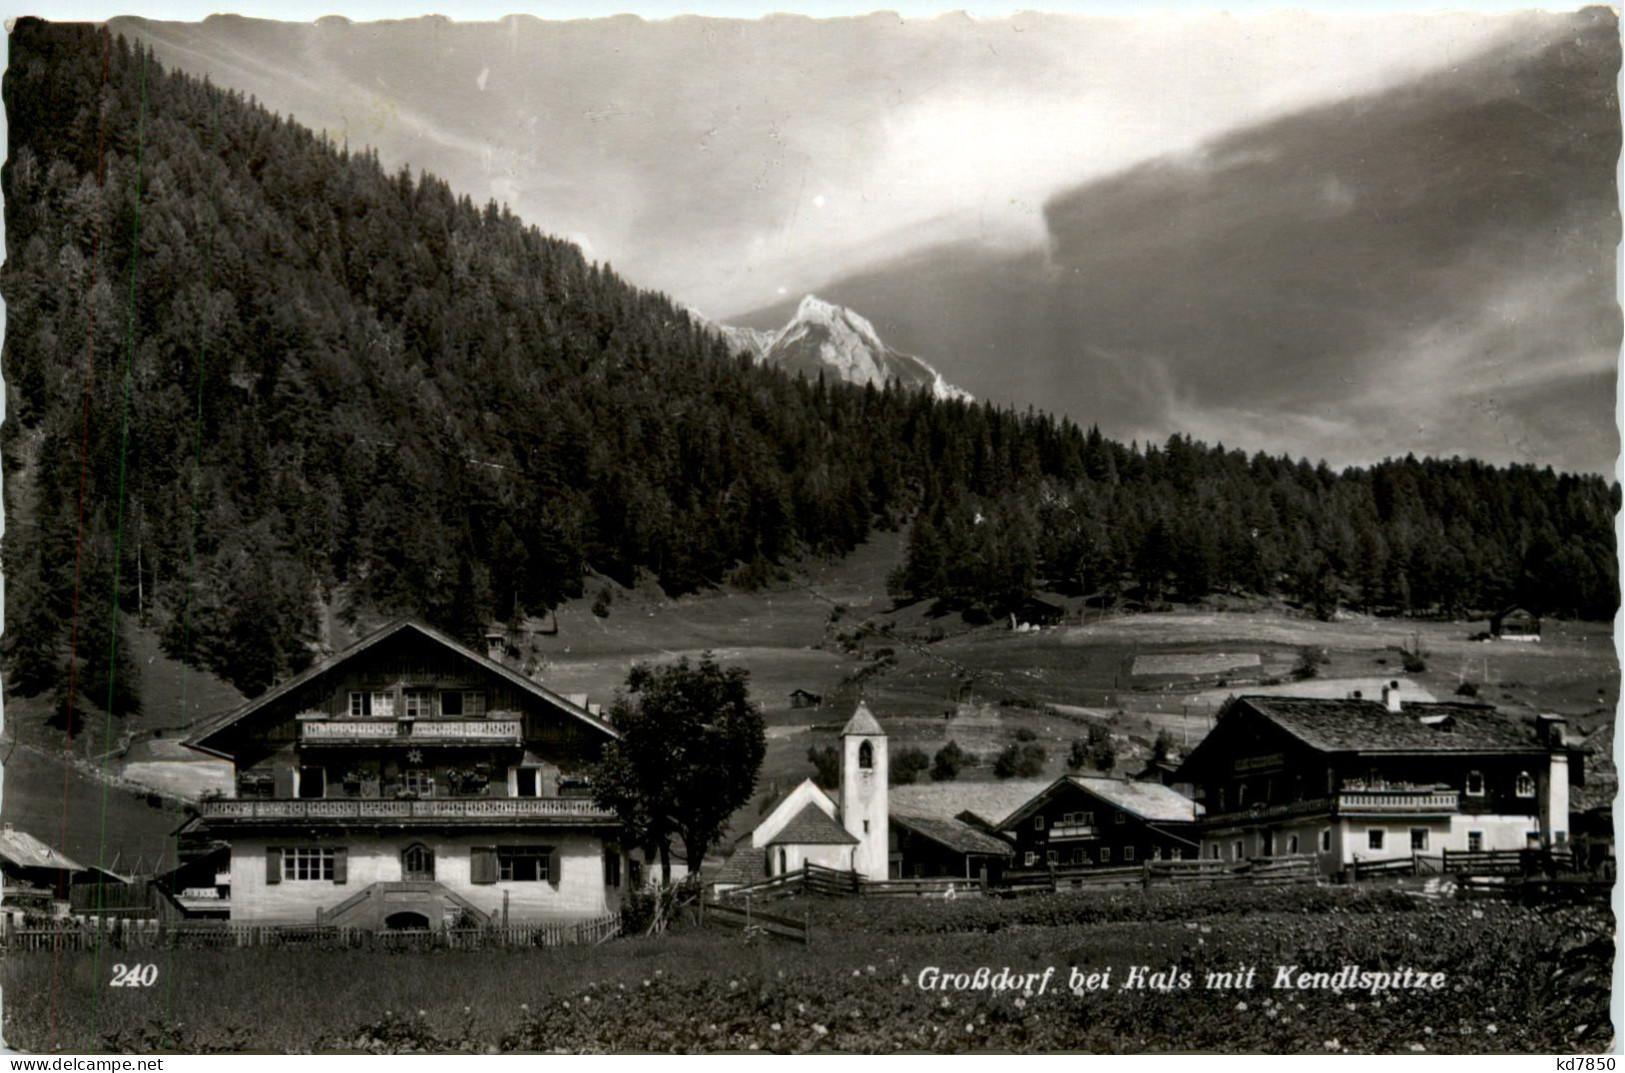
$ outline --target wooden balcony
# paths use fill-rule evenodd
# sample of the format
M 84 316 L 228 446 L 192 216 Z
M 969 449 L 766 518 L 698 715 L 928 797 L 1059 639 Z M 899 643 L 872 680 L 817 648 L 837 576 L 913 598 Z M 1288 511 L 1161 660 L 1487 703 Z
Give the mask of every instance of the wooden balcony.
M 411 746 L 434 745 L 520 746 L 523 742 L 521 721 L 517 719 L 346 719 L 336 720 L 305 718 L 299 721 L 299 743 L 301 747 L 320 746 Z
M 1099 834 L 1099 829 L 1097 825 L 1074 824 L 1056 824 L 1049 829 L 1049 841 L 1076 839 L 1097 838 Z
M 201 802 L 198 807 L 201 818 L 212 826 L 311 824 L 341 826 L 419 826 L 452 825 L 595 826 L 618 823 L 615 816 L 587 798 L 432 798 L 399 800 L 373 799 L 281 799 L 259 800 L 232 799 Z
M 1376 789 L 1348 790 L 1338 791 L 1336 799 L 1336 812 L 1341 815 L 1394 815 L 1431 816 L 1455 814 L 1459 808 L 1459 795 L 1457 790 L 1425 789 Z

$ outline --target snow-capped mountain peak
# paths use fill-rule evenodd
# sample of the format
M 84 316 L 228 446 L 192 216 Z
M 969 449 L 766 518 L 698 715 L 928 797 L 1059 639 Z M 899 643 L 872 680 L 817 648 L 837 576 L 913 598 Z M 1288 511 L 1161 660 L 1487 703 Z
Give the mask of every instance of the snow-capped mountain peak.
M 790 321 L 776 333 L 724 325 L 714 327 L 735 349 L 764 364 L 771 364 L 811 377 L 832 373 L 845 382 L 882 386 L 893 380 L 908 388 L 926 389 L 939 399 L 971 399 L 968 393 L 950 384 L 924 360 L 889 348 L 882 340 L 871 322 L 852 310 L 809 294 L 802 299 Z

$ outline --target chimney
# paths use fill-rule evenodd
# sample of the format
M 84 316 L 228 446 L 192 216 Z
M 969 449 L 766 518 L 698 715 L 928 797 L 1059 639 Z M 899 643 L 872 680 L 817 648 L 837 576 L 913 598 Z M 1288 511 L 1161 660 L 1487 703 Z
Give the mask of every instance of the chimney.
M 1536 733 L 1537 739 L 1541 744 L 1556 748 L 1563 748 L 1566 744 L 1566 721 L 1564 717 L 1548 713 L 1543 713 L 1537 716 L 1536 725 Z
M 485 638 L 488 658 L 494 661 L 501 661 L 506 649 L 506 632 L 494 627 L 486 631 Z
M 1389 712 L 1401 712 L 1402 708 L 1399 692 L 1399 684 L 1396 679 L 1382 688 L 1382 701 Z

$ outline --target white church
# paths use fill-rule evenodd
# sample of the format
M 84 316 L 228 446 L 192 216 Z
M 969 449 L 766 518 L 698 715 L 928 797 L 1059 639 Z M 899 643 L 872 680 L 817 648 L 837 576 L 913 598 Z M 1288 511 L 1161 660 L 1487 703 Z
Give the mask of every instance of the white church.
M 735 851 L 715 881 L 719 891 L 799 870 L 807 863 L 857 873 L 867 879 L 887 880 L 889 867 L 888 750 L 886 734 L 866 705 L 861 704 L 841 732 L 841 763 L 838 802 L 808 778 L 780 800 Z
M 809 778 L 776 802 L 750 834 L 741 840 L 711 883 L 719 893 L 799 870 L 808 863 L 856 874 L 871 882 L 899 878 L 946 877 L 980 880 L 999 874 L 1014 861 L 1014 846 L 994 834 L 1000 821 L 1049 785 L 1049 780 L 1004 780 L 994 783 L 889 786 L 888 736 L 867 705 L 861 703 L 841 732 L 840 786 L 834 799 Z

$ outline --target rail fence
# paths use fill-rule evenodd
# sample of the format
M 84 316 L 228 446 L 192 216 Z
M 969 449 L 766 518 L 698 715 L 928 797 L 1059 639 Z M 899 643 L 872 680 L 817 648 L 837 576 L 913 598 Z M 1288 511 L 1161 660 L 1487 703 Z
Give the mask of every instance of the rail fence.
M 810 945 L 810 920 L 806 915 L 801 919 L 763 912 L 753 906 L 750 899 L 746 899 L 740 904 L 718 901 L 705 903 L 701 911 L 705 922 L 742 930 L 747 937 L 758 935 L 796 942 L 804 946 Z
M 1006 872 L 997 883 L 985 884 L 979 879 L 943 877 L 873 881 L 852 873 L 809 864 L 803 868 L 719 893 L 719 901 L 733 902 L 802 893 L 836 896 L 902 896 L 948 898 L 1083 889 L 1143 889 L 1162 885 L 1219 884 L 1275 885 L 1319 882 L 1320 876 L 1315 857 L 1302 855 L 1235 861 L 1206 859 L 1146 861 L 1139 865 L 1105 868 L 1089 866 Z

